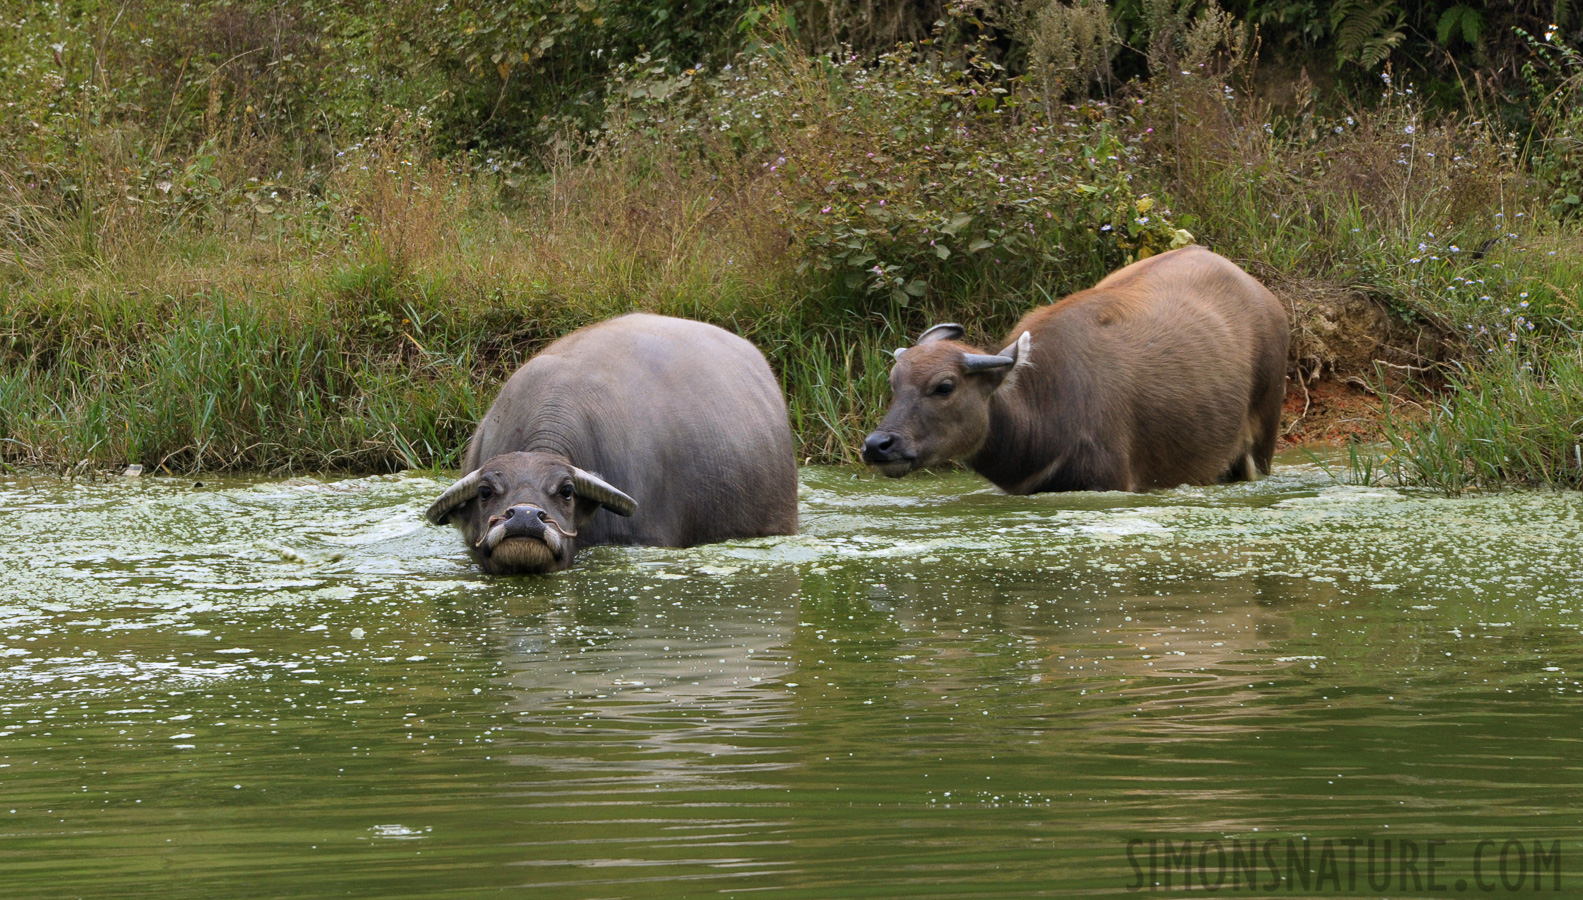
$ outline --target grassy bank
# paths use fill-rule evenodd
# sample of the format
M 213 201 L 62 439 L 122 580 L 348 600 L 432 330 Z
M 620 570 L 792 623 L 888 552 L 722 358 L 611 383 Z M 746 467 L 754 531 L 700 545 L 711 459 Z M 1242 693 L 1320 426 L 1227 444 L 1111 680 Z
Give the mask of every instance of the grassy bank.
M 1508 483 L 1583 485 L 1575 449 L 1583 435 L 1576 337 L 1583 328 L 1583 246 L 1565 193 L 1579 137 L 1577 56 L 1550 36 L 1533 44 L 1547 55 L 1529 134 L 1494 125 L 1475 96 L 1461 110 L 1426 107 L 1412 87 L 1385 77 L 1351 101 L 1314 90 L 1278 107 L 1267 103 L 1249 30 L 1215 8 L 1154 25 L 1146 76 L 1095 92 L 1075 71 L 1084 31 L 1047 24 L 1019 72 L 966 17 L 922 42 L 871 56 L 810 54 L 784 28 L 759 31 L 729 66 L 682 70 L 658 63 L 611 67 L 596 129 L 565 122 L 529 156 L 455 145 L 456 126 L 421 104 L 354 116 L 345 86 L 325 90 L 323 115 L 267 68 L 236 75 L 214 54 L 201 87 L 181 74 L 163 112 L 139 99 L 110 18 L 56 16 L 42 3 L 26 26 L 6 33 L 7 87 L 35 101 L 0 131 L 0 331 L 0 459 L 7 465 L 90 470 L 136 462 L 172 470 L 371 470 L 452 465 L 499 382 L 540 347 L 577 326 L 636 308 L 700 319 L 740 332 L 763 348 L 785 386 L 804 459 L 845 461 L 884 409 L 889 351 L 934 321 L 957 320 L 991 344 L 1026 310 L 1089 284 L 1126 262 L 1196 238 L 1245 265 L 1288 301 L 1299 328 L 1291 366 L 1296 385 L 1314 378 L 1362 377 L 1391 399 L 1386 455 L 1358 474 L 1433 484 L 1449 491 Z M 1345 371 L 1312 298 L 1361 295 L 1436 341 L 1433 350 L 1403 343 L 1388 368 Z

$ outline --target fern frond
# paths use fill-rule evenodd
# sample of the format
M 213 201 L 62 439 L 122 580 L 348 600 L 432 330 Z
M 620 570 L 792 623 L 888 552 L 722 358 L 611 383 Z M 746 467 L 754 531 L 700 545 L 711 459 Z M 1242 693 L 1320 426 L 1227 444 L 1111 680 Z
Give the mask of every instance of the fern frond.
M 1367 69 L 1373 68 L 1385 60 L 1393 49 L 1401 43 L 1405 36 L 1404 14 L 1392 0 L 1337 0 L 1331 8 L 1331 22 L 1335 31 L 1338 68 L 1349 62 L 1355 62 Z
M 1481 39 L 1484 26 L 1483 15 L 1469 5 L 1460 3 L 1445 10 L 1438 21 L 1437 30 L 1437 40 L 1440 45 L 1448 47 L 1459 37 L 1469 45 L 1477 45 Z

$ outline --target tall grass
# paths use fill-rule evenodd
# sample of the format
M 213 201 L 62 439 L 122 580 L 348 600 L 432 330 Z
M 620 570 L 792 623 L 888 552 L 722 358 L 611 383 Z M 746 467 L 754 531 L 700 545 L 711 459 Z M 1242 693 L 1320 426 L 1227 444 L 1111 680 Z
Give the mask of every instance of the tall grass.
M 551 158 L 543 175 L 525 178 L 470 156 L 436 157 L 420 116 L 402 116 L 339 152 L 318 189 L 251 175 L 239 148 L 210 145 L 173 202 L 119 203 L 115 230 L 95 230 L 95 252 L 87 258 L 30 225 L 31 208 L 18 204 L 20 264 L 0 274 L 0 361 L 4 399 L 2 458 L 14 464 L 67 467 L 137 462 L 169 469 L 374 469 L 453 464 L 499 382 L 546 343 L 584 324 L 636 309 L 705 320 L 745 335 L 762 347 L 783 383 L 805 461 L 847 461 L 886 400 L 889 351 L 940 318 L 964 318 L 990 343 L 1058 283 L 1075 290 L 1159 232 L 1119 229 L 1114 241 L 1086 223 L 1038 215 L 1027 260 L 1017 263 L 1029 277 L 1005 281 L 988 249 L 997 207 L 1017 200 L 982 155 L 982 146 L 1024 152 L 1019 178 L 1085 164 L 1038 157 L 1010 118 L 959 91 L 954 103 L 977 118 L 962 120 L 928 100 L 915 82 L 935 64 L 903 53 L 893 61 L 893 84 L 876 78 L 847 88 L 816 62 L 780 63 L 724 79 L 701 99 L 677 94 L 676 107 L 748 119 L 786 69 L 817 83 L 798 100 L 797 117 L 826 122 L 832 143 L 820 143 L 785 115 L 747 140 L 653 140 L 664 104 L 623 112 L 588 150 Z M 958 246 L 957 266 L 945 266 L 924 240 L 938 215 L 916 201 L 928 183 L 874 167 L 871 181 L 890 180 L 886 193 L 871 197 L 856 168 L 845 232 L 819 232 L 885 248 L 882 226 L 861 220 L 900 206 L 914 208 L 922 229 L 898 257 L 932 262 L 927 291 L 876 290 L 861 259 L 821 267 L 784 181 L 765 161 L 765 148 L 781 139 L 811 161 L 836 146 L 851 167 L 882 165 L 861 150 L 864 133 L 881 126 L 883 100 L 899 89 L 931 117 L 917 127 L 937 130 L 949 120 L 956 151 L 975 171 L 953 181 L 960 216 L 974 223 L 937 234 L 941 246 Z M 1109 222 L 1137 214 L 1120 163 L 1102 159 L 1086 168 L 1111 181 L 1095 200 Z M 1086 138 L 1075 131 L 1048 145 L 1078 155 Z M 1085 241 L 1065 251 L 1058 238 L 1071 232 Z
M 1576 334 L 1583 331 L 1583 274 L 1576 234 L 1516 142 L 1474 114 L 1429 116 L 1406 86 L 1387 84 L 1371 104 L 1323 113 L 1303 104 L 1278 116 L 1252 92 L 1245 33 L 1224 17 L 1204 20 L 1177 49 L 1160 43 L 1158 73 L 1103 102 L 1065 102 L 1041 79 L 1007 77 L 984 42 L 948 51 L 920 42 L 873 59 L 810 57 L 772 39 L 722 73 L 622 70 L 611 91 L 623 99 L 596 133 L 566 132 L 552 155 L 524 167 L 474 152 L 444 152 L 422 112 L 392 106 L 360 131 L 295 134 L 288 127 L 307 99 L 271 109 L 267 128 L 246 125 L 251 88 L 238 81 L 171 104 L 182 128 L 163 129 L 113 115 L 81 64 L 26 106 L 47 129 L 0 132 L 19 163 L 0 162 L 0 463 L 68 469 L 138 462 L 171 470 L 375 470 L 453 464 L 498 384 L 533 353 L 573 328 L 636 309 L 709 321 L 748 337 L 765 351 L 785 390 L 802 460 L 847 462 L 886 404 L 890 351 L 938 320 L 963 321 L 973 340 L 992 348 L 1021 314 L 1193 234 L 1263 278 L 1298 307 L 1302 290 L 1366 293 L 1405 318 L 1455 332 L 1467 358 L 1448 374 L 1411 366 L 1423 389 L 1446 380 L 1427 417 L 1392 416 L 1376 471 L 1450 491 L 1508 483 L 1577 486 L 1566 457 L 1581 440 Z M 29 37 L 31 75 L 49 69 L 50 34 Z M 1300 377 L 1325 363 L 1293 358 Z
M 1473 281 L 1462 276 L 1446 291 L 1451 309 L 1467 307 L 1471 295 L 1498 284 L 1507 304 L 1484 318 L 1484 325 L 1467 324 L 1469 354 L 1446 372 L 1446 384 L 1438 394 L 1423 396 L 1429 414 L 1404 416 L 1388 405 L 1384 431 L 1386 446 L 1358 454 L 1351 468 L 1355 478 L 1425 486 L 1453 495 L 1469 490 L 1490 490 L 1512 485 L 1551 488 L 1583 488 L 1583 297 L 1583 242 L 1573 237 L 1511 248 L 1489 263 L 1496 278 Z
M 1150 81 L 1141 122 L 1157 128 L 1150 171 L 1162 179 L 1180 219 L 1216 249 L 1243 262 L 1279 292 L 1289 288 L 1365 294 L 1387 305 L 1399 320 L 1430 326 L 1437 353 L 1361 373 L 1385 403 L 1380 446 L 1350 446 L 1348 467 L 1354 480 L 1427 486 L 1451 494 L 1509 486 L 1583 488 L 1583 395 L 1579 351 L 1583 327 L 1583 246 L 1574 222 L 1540 178 L 1556 157 L 1552 141 L 1537 158 L 1516 136 L 1500 132 L 1480 108 L 1456 115 L 1426 113 L 1411 87 L 1383 76 L 1379 100 L 1371 105 L 1324 113 L 1305 106 L 1284 117 L 1233 88 L 1238 72 L 1212 78 L 1183 71 Z M 1336 362 L 1311 352 L 1299 289 L 1287 290 L 1294 319 L 1294 375 L 1315 378 Z M 1572 135 L 1571 109 L 1552 123 L 1535 123 L 1536 131 Z M 1574 74 L 1560 93 L 1576 89 Z
M 1390 420 L 1387 430 L 1388 450 L 1365 460 L 1353 459 L 1352 470 L 1362 480 L 1383 480 L 1426 486 L 1453 496 L 1472 489 L 1486 490 L 1512 486 L 1583 489 L 1583 339 L 1573 337 L 1565 348 L 1551 348 L 1537 367 L 1532 356 L 1517 349 L 1497 349 L 1478 364 L 1459 366 L 1446 394 L 1437 400 L 1430 416 Z

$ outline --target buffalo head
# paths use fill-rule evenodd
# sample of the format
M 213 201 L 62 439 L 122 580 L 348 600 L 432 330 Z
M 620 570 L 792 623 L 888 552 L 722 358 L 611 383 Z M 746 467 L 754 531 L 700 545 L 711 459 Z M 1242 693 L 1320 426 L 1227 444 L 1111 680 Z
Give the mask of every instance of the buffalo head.
M 598 477 L 580 469 L 558 454 L 542 452 L 513 452 L 492 457 L 447 489 L 428 510 L 427 519 L 438 525 L 456 517 L 469 547 L 483 569 L 490 574 L 536 574 L 561 570 L 570 566 L 576 551 L 576 535 L 601 507 L 621 516 L 631 516 L 637 509 L 635 500 Z
M 864 440 L 863 459 L 888 477 L 898 477 L 919 468 L 930 467 L 971 456 L 984 444 L 989 428 L 990 399 L 1028 359 L 1030 335 L 1026 332 L 998 354 L 986 354 L 959 342 L 965 330 L 958 324 L 941 324 L 924 331 L 913 348 L 895 350 L 896 362 L 889 376 L 893 394 L 890 410 L 880 427 Z

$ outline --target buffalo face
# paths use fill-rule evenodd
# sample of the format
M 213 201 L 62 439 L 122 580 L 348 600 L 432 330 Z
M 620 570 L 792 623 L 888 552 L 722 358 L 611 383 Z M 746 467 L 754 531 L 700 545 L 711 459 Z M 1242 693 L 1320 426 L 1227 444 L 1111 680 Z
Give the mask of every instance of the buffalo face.
M 578 468 L 559 455 L 542 452 L 514 452 L 493 457 L 449 487 L 431 507 L 426 516 L 435 524 L 456 520 L 473 555 L 485 571 L 491 574 L 540 574 L 569 568 L 575 555 L 577 533 L 602 507 L 622 516 L 631 516 L 637 507 L 632 498 L 592 474 Z
M 881 426 L 864 440 L 863 459 L 887 477 L 899 477 L 919 468 L 936 466 L 973 455 L 984 443 L 989 429 L 990 396 L 1001 387 L 1020 358 L 1026 359 L 1027 334 L 998 355 L 984 354 L 956 341 L 964 333 L 958 325 L 939 325 L 926 331 L 913 348 L 895 351 L 896 363 L 889 375 L 893 393 L 890 409 Z

